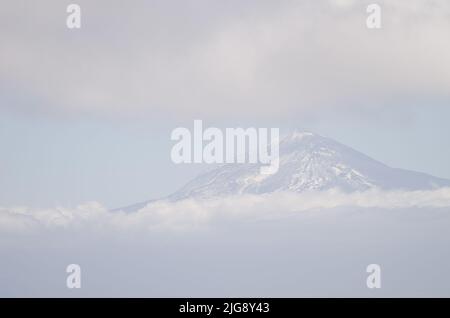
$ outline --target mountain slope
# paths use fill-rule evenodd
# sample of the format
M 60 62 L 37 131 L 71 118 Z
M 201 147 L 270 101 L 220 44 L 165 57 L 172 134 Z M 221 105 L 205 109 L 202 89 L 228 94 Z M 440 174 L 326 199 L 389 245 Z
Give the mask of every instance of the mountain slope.
M 178 200 L 186 198 L 208 198 L 218 196 L 242 194 L 259 194 L 280 191 L 287 191 L 300 192 L 314 190 L 325 190 L 333 188 L 338 188 L 344 191 L 361 191 L 371 188 L 416 190 L 446 186 L 450 186 L 450 180 L 441 179 L 422 173 L 400 169 L 391 168 L 351 148 L 341 144 L 331 139 L 307 132 L 295 132 L 280 140 L 280 164 L 279 171 L 272 175 L 260 175 L 259 170 L 260 165 L 242 164 L 231 164 L 223 165 L 194 179 L 181 189 L 170 196 L 170 200 Z
M 450 180 L 443 179 L 422 173 L 400 169 L 392 168 L 334 140 L 308 132 L 300 132 L 296 131 L 282 139 L 280 143 L 280 164 L 278 172 L 272 175 L 261 175 L 259 164 L 224 164 L 195 178 L 178 191 L 167 197 L 168 200 L 175 201 L 190 198 L 205 199 L 230 195 L 249 194 L 259 194 L 283 191 L 299 192 L 337 188 L 343 191 L 361 191 L 373 188 L 388 190 L 396 189 L 411 190 L 429 189 L 450 186 Z M 150 200 L 125 208 L 127 211 L 136 210 L 146 205 Z

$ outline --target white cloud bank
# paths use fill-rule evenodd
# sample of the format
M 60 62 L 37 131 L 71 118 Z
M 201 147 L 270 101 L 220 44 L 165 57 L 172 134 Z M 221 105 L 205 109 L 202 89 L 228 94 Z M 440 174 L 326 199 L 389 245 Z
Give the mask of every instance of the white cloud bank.
M 0 296 L 7 297 L 448 297 L 450 256 L 448 249 L 450 238 L 450 188 L 427 191 L 375 191 L 347 194 L 336 191 L 303 194 L 279 193 L 261 196 L 239 196 L 207 201 L 187 200 L 173 203 L 157 200 L 136 213 L 111 212 L 98 203 L 89 203 L 73 208 L 34 209 L 28 208 L 0 208 Z M 366 266 L 373 263 L 380 264 L 382 269 L 382 288 L 375 293 L 366 287 Z M 66 289 L 66 266 L 75 263 L 82 267 L 82 288 L 78 290 Z
M 84 204 L 74 208 L 33 209 L 24 207 L 10 208 L 0 208 L 0 230 L 5 231 L 21 232 L 36 229 L 65 229 L 129 231 L 140 230 L 189 230 L 216 226 L 224 223 L 285 219 L 306 211 L 327 210 L 337 208 L 368 208 L 391 209 L 426 208 L 450 208 L 450 187 L 441 189 L 422 191 L 391 191 L 371 190 L 363 192 L 345 193 L 335 190 L 297 194 L 293 193 L 276 193 L 265 195 L 243 195 L 210 200 L 194 200 L 190 199 L 176 202 L 156 201 L 149 204 L 144 208 L 136 212 L 127 213 L 123 212 L 111 212 L 107 208 L 96 202 Z

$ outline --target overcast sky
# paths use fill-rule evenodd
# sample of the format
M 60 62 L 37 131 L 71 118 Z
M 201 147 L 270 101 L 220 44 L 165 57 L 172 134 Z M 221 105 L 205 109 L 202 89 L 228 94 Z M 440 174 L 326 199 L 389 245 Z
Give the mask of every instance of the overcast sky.
M 307 129 L 334 138 L 392 166 L 422 171 L 450 179 L 450 124 L 450 2 L 445 0 L 425 1 L 417 0 L 375 1 L 382 7 L 382 29 L 370 30 L 366 28 L 366 7 L 371 1 L 338 0 L 330 1 L 215 1 L 76 1 L 82 8 L 82 28 L 70 31 L 66 26 L 66 6 L 74 1 L 16 1 L 2 3 L 0 13 L 0 206 L 19 205 L 47 206 L 56 204 L 73 205 L 89 200 L 96 200 L 113 207 L 169 194 L 191 178 L 199 168 L 195 166 L 175 166 L 170 160 L 170 131 L 180 125 L 191 127 L 193 119 L 203 119 L 207 125 L 222 127 L 253 126 Z

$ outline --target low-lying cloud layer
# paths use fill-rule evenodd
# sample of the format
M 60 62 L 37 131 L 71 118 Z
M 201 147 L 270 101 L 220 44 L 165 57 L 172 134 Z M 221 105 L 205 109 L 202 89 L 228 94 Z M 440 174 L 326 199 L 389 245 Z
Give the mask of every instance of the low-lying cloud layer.
M 86 204 L 73 209 L 39 209 L 17 208 L 0 210 L 0 296 L 9 297 L 262 297 L 446 297 L 450 295 L 448 269 L 450 265 L 450 254 L 448 250 L 450 217 L 450 188 L 435 191 L 413 192 L 373 192 L 349 194 L 334 192 L 298 195 L 280 193 L 262 197 L 237 197 L 205 202 L 185 201 L 174 203 L 158 201 L 135 213 L 113 213 L 97 203 Z M 79 264 L 82 270 L 81 289 L 74 290 L 66 287 L 66 267 L 70 264 Z M 382 288 L 378 290 L 368 289 L 366 266 L 373 263 L 381 265 Z
M 335 190 L 297 194 L 293 193 L 276 193 L 265 195 L 247 195 L 228 197 L 210 200 L 196 200 L 190 199 L 176 202 L 156 201 L 149 204 L 144 208 L 135 212 L 127 213 L 121 211 L 117 212 L 112 212 L 100 204 L 95 202 L 83 204 L 75 208 L 66 208 L 34 209 L 22 207 L 12 208 L 0 208 L 0 230 L 5 231 L 24 231 L 36 229 L 61 229 L 116 230 L 120 231 L 141 230 L 190 230 L 232 222 L 256 222 L 264 220 L 284 219 L 306 211 L 340 208 L 369 208 L 392 209 L 425 208 L 450 208 L 450 188 L 444 188 L 435 190 L 419 191 L 391 191 L 371 190 L 363 192 L 345 193 Z

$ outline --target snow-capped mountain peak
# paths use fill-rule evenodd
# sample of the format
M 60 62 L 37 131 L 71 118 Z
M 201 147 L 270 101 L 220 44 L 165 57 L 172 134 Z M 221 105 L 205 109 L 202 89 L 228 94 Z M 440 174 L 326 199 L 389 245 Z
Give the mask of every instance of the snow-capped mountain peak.
M 223 164 L 196 177 L 182 188 L 166 198 L 173 201 L 191 198 L 200 199 L 205 199 L 244 194 L 261 194 L 284 191 L 293 192 L 318 191 L 336 188 L 346 192 L 359 191 L 375 188 L 386 190 L 422 190 L 450 186 L 450 180 L 443 179 L 418 172 L 392 168 L 334 140 L 310 132 L 296 131 L 280 138 L 279 151 L 280 159 L 278 172 L 271 175 L 264 175 L 260 173 L 260 164 Z M 133 211 L 143 207 L 150 201 L 146 201 L 120 210 Z
M 201 175 L 190 182 L 184 187 L 170 196 L 171 201 L 187 198 L 208 198 L 228 195 L 247 194 L 258 194 L 282 191 L 300 192 L 336 188 L 346 191 L 361 191 L 371 188 L 394 189 L 425 189 L 440 186 L 450 186 L 450 181 L 438 178 L 421 173 L 391 168 L 353 149 L 328 138 L 309 132 L 296 130 L 280 139 L 280 169 L 275 175 L 260 175 L 258 164 L 226 164 Z

